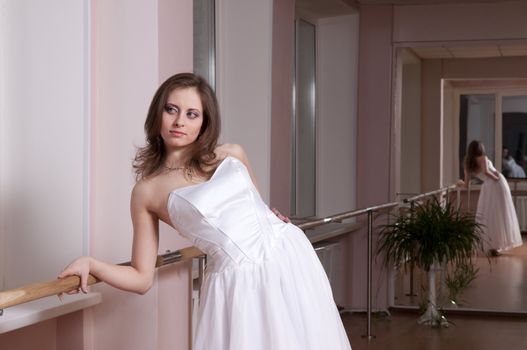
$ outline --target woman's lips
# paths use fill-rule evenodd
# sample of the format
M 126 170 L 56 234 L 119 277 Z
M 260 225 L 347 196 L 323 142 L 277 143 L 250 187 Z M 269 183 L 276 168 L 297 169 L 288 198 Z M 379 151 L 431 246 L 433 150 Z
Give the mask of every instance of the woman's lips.
M 181 131 L 173 130 L 171 130 L 170 133 L 172 136 L 176 136 L 177 137 L 186 135 L 187 134 Z

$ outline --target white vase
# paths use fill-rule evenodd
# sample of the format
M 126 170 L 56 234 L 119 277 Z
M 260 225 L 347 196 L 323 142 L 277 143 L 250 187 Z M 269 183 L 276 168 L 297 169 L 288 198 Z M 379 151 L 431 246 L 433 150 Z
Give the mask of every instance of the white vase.
M 428 299 L 427 308 L 425 312 L 418 321 L 419 324 L 423 324 L 433 326 L 443 326 L 448 327 L 448 322 L 446 318 L 438 312 L 437 303 L 436 278 L 436 272 L 440 270 L 439 264 L 433 263 L 428 272 L 428 277 L 429 281 L 428 286 L 429 294 Z

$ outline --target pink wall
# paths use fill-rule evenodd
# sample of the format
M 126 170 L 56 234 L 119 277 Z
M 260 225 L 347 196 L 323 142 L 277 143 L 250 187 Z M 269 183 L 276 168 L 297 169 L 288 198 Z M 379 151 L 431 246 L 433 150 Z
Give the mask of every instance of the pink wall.
M 158 0 L 158 60 L 159 82 L 162 82 L 174 74 L 182 72 L 192 72 L 193 68 L 193 1 L 187 0 L 180 1 L 166 0 Z
M 519 57 L 486 58 L 472 59 L 450 59 L 441 61 L 441 67 L 442 78 L 449 79 L 466 79 L 489 78 L 527 78 L 527 59 L 524 55 Z
M 441 85 L 439 80 L 441 76 L 441 62 L 437 60 L 431 61 L 426 59 L 422 65 L 422 95 L 421 144 L 422 149 L 421 168 L 421 191 L 429 191 L 437 189 L 441 187 L 440 178 L 441 170 L 440 166 L 441 138 L 440 129 L 441 131 Z
M 168 76 L 178 72 L 192 70 L 192 0 L 174 2 L 150 0 L 138 2 L 120 1 L 92 1 L 92 43 L 93 47 L 92 78 L 93 97 L 92 152 L 92 180 L 91 255 L 112 262 L 122 262 L 130 259 L 132 232 L 129 210 L 130 192 L 134 184 L 131 163 L 137 146 L 144 143 L 143 124 L 150 101 L 159 84 Z M 143 349 L 188 348 L 190 331 L 189 316 L 189 264 L 178 264 L 158 272 L 156 281 L 150 291 L 143 296 L 123 292 L 104 285 L 95 288 L 103 293 L 103 303 L 94 308 L 92 329 L 87 330 L 93 335 L 93 349 Z M 189 245 L 187 241 L 177 238 L 177 233 L 162 224 L 160 235 L 160 250 L 180 248 Z
M 527 27 L 524 22 L 527 15 L 527 3 L 519 1 L 512 1 L 508 2 L 484 3 L 407 6 L 394 6 L 393 19 L 394 26 L 393 37 L 393 42 L 423 42 L 479 40 L 525 39 L 527 35 Z
M 271 155 L 270 184 L 270 204 L 278 209 L 287 216 L 290 212 L 291 174 L 291 141 L 292 95 L 294 55 L 294 18 L 295 14 L 294 0 L 275 0 L 273 4 L 272 71 L 271 112 Z
M 38 323 L 18 329 L 12 331 L 7 333 L 0 334 L 0 348 L 8 350 L 26 350 L 30 349 L 49 350 L 87 349 L 85 339 L 84 328 L 86 311 L 77 311 L 63 316 Z
M 55 319 L 39 323 L 3 334 L 0 335 L 0 344 L 2 349 L 11 350 L 26 350 L 30 349 L 49 350 L 58 350 L 56 334 L 57 328 L 57 321 Z M 75 344 L 76 347 L 83 344 Z M 63 348 L 59 350 L 67 350 Z
M 130 259 L 132 232 L 129 210 L 130 193 L 134 183 L 131 168 L 135 145 L 143 144 L 142 126 L 149 102 L 158 82 L 157 6 L 155 1 L 129 3 L 125 1 L 92 1 L 92 45 L 94 49 L 92 76 L 93 101 L 92 112 L 92 153 L 90 254 L 105 261 L 119 263 Z M 158 287 L 156 283 L 151 291 L 144 296 L 135 295 L 114 289 L 107 285 L 99 285 L 94 289 L 103 293 L 103 303 L 94 308 L 92 331 L 94 339 L 94 350 L 155 348 L 157 315 L 156 311 Z M 127 337 L 116 337 L 115 333 L 126 333 Z
M 158 270 L 157 333 L 157 349 L 184 349 L 190 347 L 191 329 L 189 320 L 190 310 L 190 300 L 191 276 L 188 272 L 191 268 L 191 262 L 183 264 L 171 265 Z M 193 72 L 193 0 L 182 1 L 158 0 L 158 83 L 160 84 L 169 77 L 180 72 Z M 191 246 L 191 242 L 179 235 L 170 227 L 162 223 L 160 227 L 160 252 Z
M 360 165 L 357 169 L 357 207 L 363 207 L 383 203 L 390 200 L 390 176 L 391 102 L 392 50 L 391 36 L 392 6 L 362 6 L 360 16 L 360 24 L 358 92 L 357 152 L 357 161 Z
M 391 201 L 390 185 L 391 157 L 391 113 L 392 93 L 391 89 L 392 63 L 392 6 L 363 6 L 360 13 L 359 42 L 358 112 L 357 131 L 357 207 L 362 208 Z M 352 262 L 352 276 L 349 280 L 349 290 L 351 290 L 349 305 L 355 308 L 364 308 L 366 304 L 366 234 L 364 230 L 352 236 L 351 252 Z M 374 285 L 374 291 L 379 290 L 378 298 L 381 308 L 385 306 L 386 294 L 385 281 L 378 279 L 382 285 Z M 381 273 L 377 267 L 375 274 Z

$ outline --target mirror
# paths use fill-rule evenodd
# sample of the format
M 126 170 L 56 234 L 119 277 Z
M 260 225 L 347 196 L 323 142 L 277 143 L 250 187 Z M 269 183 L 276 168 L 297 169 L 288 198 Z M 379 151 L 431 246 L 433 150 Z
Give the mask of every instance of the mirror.
M 396 50 L 396 71 L 395 124 L 400 123 L 401 135 L 397 144 L 400 149 L 398 161 L 399 189 L 400 199 L 406 192 L 413 193 L 412 187 L 404 182 L 405 172 L 411 164 L 421 164 L 420 183 L 434 182 L 442 185 L 434 188 L 421 188 L 421 193 L 453 184 L 463 176 L 462 162 L 469 142 L 474 139 L 482 140 L 486 147 L 487 154 L 498 170 L 507 176 L 521 231 L 527 230 L 527 183 L 523 166 L 525 161 L 527 124 L 527 81 L 524 77 L 485 79 L 489 71 L 499 72 L 505 64 L 525 64 L 525 57 L 503 60 L 499 58 L 482 62 L 475 58 L 455 59 L 423 54 L 433 52 L 433 48 L 400 48 Z M 444 283 L 446 277 L 445 268 L 439 278 L 442 282 L 439 292 L 444 298 L 442 307 L 505 312 L 527 312 L 527 305 L 521 296 L 527 291 L 519 281 L 523 281 L 523 271 L 527 266 L 527 247 L 524 245 L 504 252 L 496 258 L 475 257 L 477 272 L 475 278 L 459 297 L 460 305 L 448 304 L 449 287 Z M 425 297 L 422 289 L 427 283 L 426 275 L 416 268 L 413 272 L 396 270 L 393 286 L 395 306 L 418 307 Z M 469 196 L 466 191 L 461 193 L 462 210 L 475 212 L 479 193 L 479 185 L 475 182 Z M 416 154 L 413 159 L 408 159 L 407 137 L 419 138 L 422 142 L 421 149 L 438 149 L 436 154 Z M 422 124 L 417 128 L 408 121 L 412 119 L 411 106 L 422 105 L 419 119 Z M 422 157 L 432 157 L 440 172 L 427 170 Z M 409 74 L 416 57 L 421 68 L 421 77 Z M 410 88 L 419 86 L 420 93 L 409 93 Z M 479 67 L 465 74 L 463 67 Z M 408 60 L 408 50 L 413 54 L 413 60 Z M 452 49 L 447 43 L 442 48 Z M 438 131 L 442 136 L 437 138 Z M 511 168 L 515 168 L 514 176 Z

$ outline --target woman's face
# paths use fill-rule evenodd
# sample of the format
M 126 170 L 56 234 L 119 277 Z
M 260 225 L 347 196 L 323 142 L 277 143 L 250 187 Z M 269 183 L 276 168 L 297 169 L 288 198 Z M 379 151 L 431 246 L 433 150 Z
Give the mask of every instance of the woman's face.
M 198 138 L 203 122 L 203 111 L 201 99 L 196 88 L 177 88 L 169 94 L 162 116 L 161 134 L 167 151 L 180 149 L 193 143 Z

